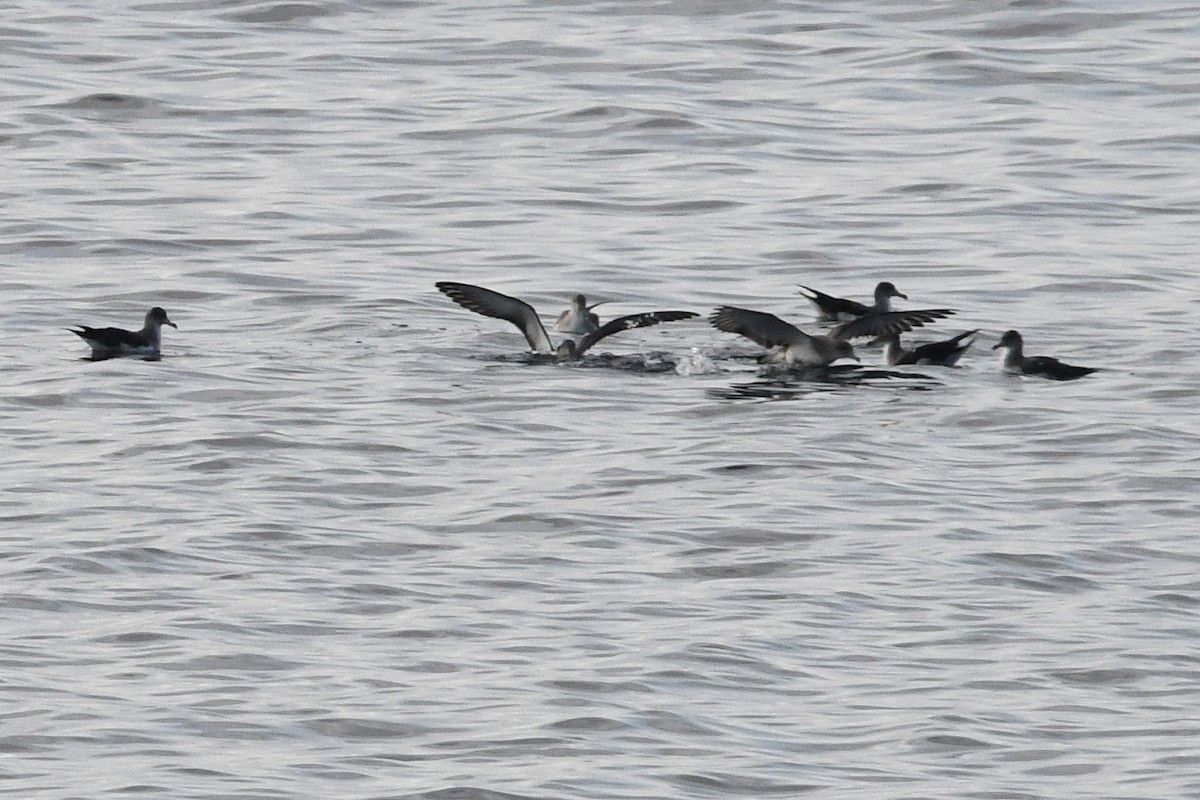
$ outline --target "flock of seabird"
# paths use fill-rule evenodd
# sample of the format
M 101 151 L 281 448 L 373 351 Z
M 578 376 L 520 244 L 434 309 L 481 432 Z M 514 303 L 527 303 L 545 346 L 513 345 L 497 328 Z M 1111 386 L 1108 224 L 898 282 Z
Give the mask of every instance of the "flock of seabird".
M 872 306 L 800 286 L 801 293 L 816 307 L 819 321 L 839 323 L 825 334 L 810 334 L 772 314 L 730 306 L 719 306 L 707 319 L 718 330 L 739 334 L 768 349 L 763 360 L 802 368 L 825 367 L 842 358 L 858 360 L 850 340 L 870 337 L 883 346 L 885 361 L 890 365 L 955 365 L 973 343 L 978 329 L 963 332 L 947 340 L 923 344 L 907 350 L 901 343 L 900 334 L 955 314 L 951 308 L 893 310 L 891 298 L 909 299 L 887 280 L 876 285 Z M 602 325 L 593 310 L 582 293 L 572 297 L 570 308 L 559 316 L 555 330 L 583 337 L 576 343 L 568 338 L 554 348 L 536 310 L 522 300 L 471 284 L 443 281 L 434 286 L 464 308 L 479 314 L 508 321 L 521 330 L 534 353 L 554 354 L 561 360 L 576 360 L 603 338 L 621 331 L 699 316 L 688 311 L 654 311 L 620 317 Z M 1019 332 L 1007 331 L 993 350 L 1004 349 L 1002 367 L 1008 372 L 1066 381 L 1085 376 L 1096 369 L 1069 365 L 1047 356 L 1025 357 Z
M 906 298 L 891 282 L 877 284 L 872 305 L 832 296 L 803 285 L 800 292 L 816 307 L 819 321 L 837 324 L 826 333 L 809 334 L 772 314 L 730 306 L 719 306 L 707 319 L 718 330 L 738 334 L 768 349 L 762 360 L 797 368 L 821 368 L 841 359 L 858 360 L 850 340 L 869 337 L 882 346 L 887 365 L 930 365 L 953 366 L 971 346 L 979 329 L 963 332 L 947 340 L 922 344 L 907 350 L 901 343 L 899 335 L 955 314 L 951 308 L 893 310 L 891 298 Z M 554 356 L 557 360 L 576 361 L 603 339 L 618 332 L 697 317 L 695 312 L 674 310 L 645 312 L 618 317 L 602 324 L 592 309 L 602 303 L 588 304 L 583 294 L 573 296 L 570 308 L 559 315 L 554 330 L 581 338 L 565 338 L 555 347 L 536 310 L 523 300 L 467 283 L 441 281 L 434 286 L 460 306 L 481 315 L 508 321 L 520 330 L 534 353 Z M 80 326 L 70 330 L 91 345 L 93 361 L 131 354 L 156 359 L 161 353 L 161 326 L 177 327 L 162 308 L 156 306 L 148 311 L 141 331 Z M 1024 356 L 1022 336 L 1015 330 L 1006 331 L 992 350 L 1003 350 L 1001 364 L 1006 372 L 1064 381 L 1078 379 L 1097 370 L 1093 368 L 1069 365 L 1048 356 Z

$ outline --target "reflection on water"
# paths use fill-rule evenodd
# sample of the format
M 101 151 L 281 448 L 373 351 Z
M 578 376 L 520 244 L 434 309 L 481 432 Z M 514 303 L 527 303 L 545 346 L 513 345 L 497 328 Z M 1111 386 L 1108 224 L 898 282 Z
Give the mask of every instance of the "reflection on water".
M 729 389 L 711 389 L 707 391 L 713 398 L 730 400 L 753 399 L 785 400 L 797 398 L 815 391 L 823 391 L 861 387 L 886 388 L 916 391 L 929 391 L 941 385 L 939 381 L 927 375 L 888 369 L 866 368 L 855 365 L 833 365 L 829 367 L 782 370 L 769 370 L 770 377 L 765 377 L 749 383 L 734 384 Z

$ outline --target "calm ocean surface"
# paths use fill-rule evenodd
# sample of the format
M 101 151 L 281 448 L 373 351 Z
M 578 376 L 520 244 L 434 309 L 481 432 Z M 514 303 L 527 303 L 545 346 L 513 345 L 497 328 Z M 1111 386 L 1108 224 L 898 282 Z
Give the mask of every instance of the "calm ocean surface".
M 15 798 L 300 798 L 518 800 L 593 798 L 1200 798 L 1200 365 L 1196 306 L 1200 211 L 1200 14 L 1181 3 L 1017 2 L 368 2 L 204 0 L 119 4 L 29 1 L 1 14 L 0 455 L 4 469 L 0 511 L 0 792 Z M 797 283 L 863 299 L 886 278 L 910 297 L 899 306 L 959 309 L 923 338 L 983 329 L 961 367 L 878 370 L 879 350 L 862 348 L 861 382 L 768 381 L 757 373 L 754 344 L 695 320 L 613 336 L 579 365 L 533 365 L 515 327 L 462 310 L 432 288 L 437 279 L 473 282 L 528 299 L 549 322 L 580 291 L 607 317 L 653 309 L 759 308 L 815 330 Z M 170 311 L 162 361 L 90 361 L 70 325 L 135 327 L 152 304 Z M 1024 333 L 1029 351 L 1106 370 L 1066 384 L 1002 375 L 989 348 L 1008 327 Z

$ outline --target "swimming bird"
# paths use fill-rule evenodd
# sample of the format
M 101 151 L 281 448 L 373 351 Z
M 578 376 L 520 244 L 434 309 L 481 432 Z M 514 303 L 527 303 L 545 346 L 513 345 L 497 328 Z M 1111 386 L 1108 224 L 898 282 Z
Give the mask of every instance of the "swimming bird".
M 858 359 L 849 341 L 829 335 L 810 335 L 772 314 L 729 306 L 721 306 L 710 315 L 709 320 L 712 325 L 720 330 L 741 335 L 764 347 L 780 349 L 767 356 L 767 360 L 784 364 L 817 367 L 826 366 L 841 358 Z
M 555 349 L 534 308 L 524 301 L 481 287 L 463 283 L 443 281 L 435 284 L 436 288 L 464 308 L 485 316 L 506 320 L 522 331 L 531 349 L 536 353 L 556 355 L 559 361 L 572 361 L 579 359 L 587 350 L 606 337 L 624 330 L 652 326 L 664 322 L 686 319 L 698 316 L 695 312 L 681 311 L 658 311 L 629 315 L 614 319 L 585 335 L 577 342 L 566 338 Z
M 1060 381 L 1074 380 L 1097 371 L 1097 369 L 1066 364 L 1052 357 L 1042 356 L 1025 357 L 1023 353 L 1023 340 L 1021 334 L 1014 330 L 1008 330 L 1002 336 L 998 344 L 992 347 L 993 351 L 1003 349 L 1001 364 L 1004 371 L 1015 374 L 1040 376 Z
M 947 340 L 918 345 L 910 350 L 904 348 L 900 342 L 899 334 L 888 334 L 880 337 L 884 345 L 884 359 L 888 365 L 915 365 L 924 364 L 946 366 L 953 366 L 971 346 L 975 339 L 967 339 L 978 332 L 978 328 L 958 335 Z
M 891 311 L 891 297 L 909 298 L 898 290 L 894 284 L 888 281 L 877 283 L 874 293 L 874 306 L 869 306 L 854 300 L 832 296 L 806 286 L 800 285 L 803 296 L 815 305 L 818 312 L 818 321 L 844 321 L 871 313 Z
M 861 337 L 897 335 L 954 313 L 950 309 L 874 312 L 857 318 L 836 327 L 827 334 L 810 335 L 772 314 L 729 306 L 721 306 L 708 317 L 711 324 L 721 330 L 742 335 L 765 347 L 780 347 L 779 351 L 768 356 L 768 360 L 807 366 L 825 366 L 840 358 L 851 358 L 858 360 L 848 340 Z
M 560 332 L 583 335 L 599 330 L 600 325 L 598 316 L 590 310 L 604 302 L 587 305 L 586 297 L 582 294 L 576 294 L 571 301 L 571 307 L 559 316 L 554 329 Z
M 146 314 L 143 328 L 139 331 L 131 331 L 112 327 L 104 328 L 93 328 L 81 325 L 68 329 L 86 341 L 92 347 L 92 360 L 100 360 L 122 355 L 158 356 L 160 352 L 161 338 L 161 326 L 168 325 L 177 329 L 177 325 L 169 319 L 166 310 L 157 306 L 150 309 Z

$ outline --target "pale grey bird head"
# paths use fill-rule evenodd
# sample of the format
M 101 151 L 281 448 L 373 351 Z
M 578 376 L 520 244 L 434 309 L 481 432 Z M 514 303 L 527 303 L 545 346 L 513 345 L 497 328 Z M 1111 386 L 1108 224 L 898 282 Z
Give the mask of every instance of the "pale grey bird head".
M 156 325 L 167 325 L 177 329 L 177 325 L 169 319 L 166 311 L 160 307 L 154 307 L 146 314 L 145 323 L 147 326 Z
M 888 281 L 879 282 L 875 290 L 875 309 L 886 311 L 891 309 L 890 299 L 896 297 L 908 300 L 907 296 L 899 291 L 894 284 Z
M 564 339 L 556 348 L 555 354 L 558 361 L 574 361 L 579 359 L 580 355 L 578 347 L 575 341 L 570 339 Z
M 834 357 L 831 362 L 841 358 L 848 358 L 859 362 L 859 359 L 855 353 L 850 342 L 846 340 L 833 339 L 833 353 Z
M 1021 335 L 1016 330 L 1008 330 L 1002 335 L 1000 341 L 992 347 L 992 351 L 1003 348 L 1020 350 L 1023 343 Z

